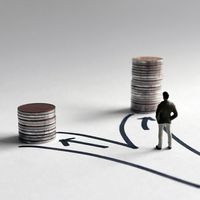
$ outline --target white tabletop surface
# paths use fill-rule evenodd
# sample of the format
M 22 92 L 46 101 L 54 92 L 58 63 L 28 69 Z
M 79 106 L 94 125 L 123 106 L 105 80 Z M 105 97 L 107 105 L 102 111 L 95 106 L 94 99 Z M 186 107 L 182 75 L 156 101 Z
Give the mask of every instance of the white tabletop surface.
M 154 147 L 157 143 L 157 125 L 155 121 L 148 121 L 149 130 L 142 130 L 140 117 L 150 117 L 155 118 L 155 113 L 135 115 L 129 117 L 125 125 L 125 131 L 129 139 L 140 149 L 133 149 L 110 143 L 82 136 L 58 134 L 54 141 L 38 145 L 53 148 L 51 149 L 29 148 L 19 148 L 18 135 L 17 107 L 25 103 L 46 102 L 56 105 L 57 131 L 77 133 L 100 137 L 125 143 L 119 131 L 119 126 L 124 117 L 130 113 L 131 61 L 132 57 L 146 55 L 163 57 L 163 75 L 162 90 L 168 91 L 170 95 L 170 100 L 176 104 L 179 116 L 172 124 L 172 132 L 179 138 L 193 148 L 200 152 L 200 113 L 200 80 L 199 37 L 200 33 L 199 20 L 200 14 L 199 10 L 200 4 L 198 0 L 190 1 L 171 0 L 167 1 L 154 0 L 122 1 L 108 0 L 104 1 L 88 0 L 41 0 L 36 1 L 18 0 L 0 0 L 0 7 L 0 118 L 0 197 L 4 200 L 16 199 L 23 200 L 48 199 L 69 200 L 132 199 L 199 199 L 200 189 L 190 185 L 140 169 L 136 166 L 141 166 L 190 182 L 200 185 L 200 156 L 173 140 L 173 150 L 154 151 Z M 61 144 L 58 139 L 64 139 L 75 136 L 75 140 L 109 146 L 105 149 L 79 144 L 71 143 L 68 147 Z M 61 151 L 56 151 L 55 148 L 75 151 L 77 152 Z M 167 146 L 167 138 L 165 133 L 163 146 Z M 90 155 L 80 155 L 77 151 L 90 153 Z M 97 159 L 94 155 L 101 155 Z

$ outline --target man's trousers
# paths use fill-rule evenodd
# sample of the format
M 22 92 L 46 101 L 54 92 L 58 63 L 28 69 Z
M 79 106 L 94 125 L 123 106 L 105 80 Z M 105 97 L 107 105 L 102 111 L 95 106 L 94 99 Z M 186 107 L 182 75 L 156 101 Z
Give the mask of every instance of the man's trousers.
M 163 129 L 164 130 L 167 132 L 168 136 L 168 147 L 172 147 L 172 136 L 170 128 L 170 125 L 172 124 L 168 123 L 164 123 L 162 124 L 158 124 L 159 126 L 159 130 L 158 139 L 159 143 L 158 141 L 158 147 L 162 148 L 163 133 Z

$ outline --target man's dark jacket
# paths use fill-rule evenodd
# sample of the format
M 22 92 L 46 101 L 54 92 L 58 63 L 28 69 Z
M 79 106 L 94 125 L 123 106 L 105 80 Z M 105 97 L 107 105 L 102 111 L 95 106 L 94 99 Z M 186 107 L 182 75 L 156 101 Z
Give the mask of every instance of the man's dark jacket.
M 167 123 L 171 123 L 171 120 L 175 119 L 178 115 L 175 105 L 171 102 L 167 100 L 165 100 L 161 102 L 158 106 L 156 112 L 156 117 L 158 124 Z M 174 113 L 173 114 L 173 115 L 170 114 Z

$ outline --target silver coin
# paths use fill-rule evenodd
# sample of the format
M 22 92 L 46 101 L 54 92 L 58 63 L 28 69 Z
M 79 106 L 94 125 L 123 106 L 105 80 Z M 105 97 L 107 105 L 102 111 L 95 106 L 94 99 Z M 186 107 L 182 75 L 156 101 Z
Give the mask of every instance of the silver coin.
M 18 125 L 19 130 L 30 132 L 38 132 L 51 130 L 55 128 L 56 128 L 56 124 L 55 123 L 50 125 L 44 126 L 33 127 L 31 126 L 26 126 L 19 124 Z
M 18 120 L 19 124 L 26 126 L 43 126 L 53 124 L 56 122 L 56 118 L 54 117 L 55 118 L 45 120 L 37 121 L 27 121 L 19 119 Z
M 55 110 L 53 110 L 46 112 L 35 113 L 27 112 L 23 112 L 18 110 L 18 114 L 25 116 L 34 116 L 32 117 L 36 116 L 34 117 L 41 116 L 52 114 L 54 113 L 55 115 Z
M 156 74 L 154 75 L 158 74 L 162 74 L 163 73 L 162 69 L 156 69 L 158 70 L 153 69 L 155 70 L 143 69 L 132 68 L 132 72 L 131 70 L 132 74 L 132 75 L 137 74 L 145 74 L 143 75 L 150 74 Z
M 20 141 L 24 143 L 31 144 L 37 144 L 46 143 L 51 141 L 55 139 L 56 137 L 56 135 L 47 139 L 39 140 L 27 140 L 20 137 L 19 138 Z
M 52 133 L 41 135 L 33 135 L 25 134 L 21 132 L 19 132 L 19 136 L 24 139 L 31 139 L 32 140 L 45 139 L 53 136 L 57 133 L 54 131 L 50 132 Z
M 143 109 L 149 109 L 147 110 L 152 109 L 156 109 L 157 108 L 157 104 L 137 104 L 133 102 L 131 103 L 132 109 L 136 109 L 136 110 L 141 109 L 145 110 Z
M 155 92 L 160 91 L 161 87 L 161 85 L 156 86 L 146 87 L 141 86 L 131 85 L 131 88 L 134 90 L 132 91 L 137 91 L 141 92 L 139 91 L 143 92 L 141 91 L 148 92 Z
M 150 95 L 142 94 L 138 94 L 132 93 L 131 97 L 141 99 L 152 99 L 152 100 L 156 99 L 160 99 L 160 96 L 156 95 Z
M 51 133 L 56 131 L 56 128 L 53 128 L 55 129 L 40 131 L 35 132 L 37 131 L 31 131 L 23 130 L 19 129 L 19 132 L 26 135 L 34 136 L 47 135 L 51 134 Z
M 133 59 L 132 64 L 134 66 L 143 67 L 147 67 L 145 68 L 150 67 L 148 68 L 159 66 L 163 63 L 159 62 L 148 62 L 144 63 L 146 62 L 142 62 L 134 61 Z
M 24 120 L 43 120 L 47 119 L 52 118 L 55 116 L 55 113 L 53 113 L 46 115 L 33 116 L 29 115 L 31 116 L 22 115 L 18 113 L 18 118 Z
M 158 93 L 156 92 L 158 91 L 149 91 L 151 92 L 147 91 L 141 91 L 143 90 L 139 91 L 133 91 L 132 89 L 131 94 L 131 96 L 139 96 L 144 97 L 142 96 L 147 97 L 160 97 L 162 96 Z
M 143 102 L 145 103 L 142 102 L 140 103 L 132 101 L 131 102 L 132 107 L 142 107 L 140 106 L 144 107 L 145 105 L 146 108 L 154 106 L 155 108 L 155 105 L 158 105 L 158 102 Z
M 132 87 L 138 87 L 139 89 L 142 88 L 140 89 L 144 88 L 155 89 L 161 87 L 161 84 L 158 82 L 145 82 L 134 80 L 132 82 Z
M 160 101 L 158 100 L 146 99 L 142 99 L 132 98 L 131 101 L 139 104 L 145 104 L 143 103 L 148 104 L 152 104 L 157 103 Z
M 162 61 L 163 59 L 159 57 L 151 56 L 139 56 L 141 57 L 136 57 L 132 59 L 132 63 L 142 64 L 147 65 L 152 65 L 152 64 L 154 65 L 160 63 L 158 64 L 162 64 Z
M 132 67 L 139 69 L 145 70 L 143 69 L 152 70 L 158 70 L 162 68 L 161 63 L 154 64 L 150 64 L 146 65 L 142 63 L 132 63 Z
M 27 138 L 37 139 L 40 138 L 47 138 L 52 136 L 56 134 L 56 132 L 57 131 L 53 130 L 50 132 L 51 133 L 38 135 L 34 134 L 30 135 L 30 134 L 23 133 L 19 131 L 19 133 L 20 137 Z
M 159 91 L 148 91 L 140 90 L 142 91 L 136 90 L 132 90 L 131 94 L 132 92 L 132 95 L 146 97 L 150 97 L 154 98 L 155 97 L 160 96 L 160 95 Z

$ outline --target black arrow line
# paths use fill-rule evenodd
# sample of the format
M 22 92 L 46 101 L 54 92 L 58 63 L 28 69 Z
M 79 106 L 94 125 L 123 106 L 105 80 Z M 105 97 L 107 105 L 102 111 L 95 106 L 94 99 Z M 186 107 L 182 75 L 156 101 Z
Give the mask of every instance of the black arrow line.
M 148 122 L 148 120 L 153 121 L 154 121 L 156 120 L 151 117 L 144 117 L 142 118 L 137 118 L 143 120 L 141 121 L 141 125 L 144 130 L 150 130 L 147 124 Z
M 125 124 L 129 117 L 133 116 L 132 112 L 131 114 L 129 114 L 124 118 L 123 119 L 120 124 L 119 129 L 120 133 L 122 137 L 126 143 L 127 144 L 116 141 L 104 138 L 97 137 L 90 135 L 83 134 L 79 133 L 66 132 L 62 132 L 60 131 L 55 133 L 60 134 L 64 134 L 80 136 L 86 137 L 99 140 L 115 144 L 123 146 L 134 149 L 137 149 L 138 147 L 132 143 L 130 139 L 128 137 L 125 132 Z
M 195 154 L 198 154 L 196 155 L 200 156 L 200 152 L 187 144 L 184 142 L 182 140 L 172 133 L 172 138 L 178 143 L 187 149 Z M 166 128 L 164 126 L 164 130 L 167 134 Z
M 133 148 L 133 149 L 137 149 L 138 147 L 131 142 L 131 141 L 126 134 L 125 129 L 126 128 L 124 128 L 127 121 L 129 117 L 133 116 L 135 114 L 130 113 L 132 114 L 129 114 L 123 118 L 122 122 L 120 123 L 119 130 L 121 134 L 121 135 L 124 140 L 128 145 L 129 146 Z
M 108 148 L 108 146 L 101 145 L 97 144 L 89 143 L 76 140 L 72 140 L 76 138 L 66 138 L 68 139 L 64 139 L 58 140 L 65 146 L 69 146 L 69 143 L 76 143 L 85 145 L 97 147 L 102 148 Z
M 94 139 L 107 142 L 110 143 L 122 146 L 134 149 L 136 148 L 132 148 L 134 147 L 128 145 L 124 143 L 119 142 L 117 141 L 104 138 L 94 136 L 85 134 L 78 133 L 68 132 L 64 132 L 58 131 L 60 132 L 56 132 L 56 134 L 61 134 L 72 135 L 85 137 Z
M 172 138 L 177 142 L 183 146 L 187 149 L 200 156 L 200 152 L 199 151 L 195 149 L 183 142 L 183 141 L 173 134 L 172 133 Z
M 63 146 L 69 146 L 69 141 L 73 139 L 75 139 L 75 137 L 72 138 L 62 139 L 58 141 L 61 142 Z
M 183 179 L 175 177 L 159 171 L 157 171 L 153 169 L 140 165 L 129 162 L 114 158 L 101 155 L 87 152 L 74 150 L 70 150 L 57 148 L 41 146 L 27 145 L 18 146 L 21 148 L 33 148 L 44 149 L 60 151 L 68 152 L 78 154 L 85 155 L 98 158 L 115 162 L 126 165 L 140 169 L 157 175 L 164 177 L 177 182 L 185 184 L 189 186 L 191 186 L 199 189 L 200 187 L 200 185 Z

